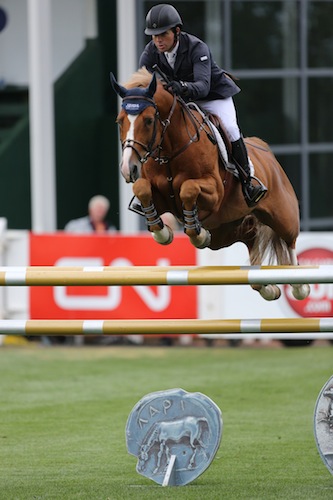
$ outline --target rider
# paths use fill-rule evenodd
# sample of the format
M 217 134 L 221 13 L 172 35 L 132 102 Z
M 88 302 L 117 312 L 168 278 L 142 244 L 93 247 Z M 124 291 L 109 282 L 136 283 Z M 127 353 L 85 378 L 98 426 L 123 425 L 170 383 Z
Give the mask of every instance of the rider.
M 219 116 L 225 128 L 231 142 L 233 159 L 241 180 L 244 197 L 248 206 L 254 206 L 268 190 L 262 185 L 253 185 L 251 181 L 250 166 L 246 147 L 237 122 L 236 112 L 232 96 L 238 93 L 240 89 L 228 75 L 214 61 L 207 45 L 195 36 L 181 31 L 183 23 L 178 11 L 170 4 L 158 4 L 151 8 L 146 17 L 146 25 L 145 34 L 152 36 L 152 40 L 147 44 L 139 60 L 139 67 L 145 66 L 150 72 L 154 71 L 153 67 L 156 63 L 170 80 L 168 87 L 175 94 L 182 97 L 186 101 L 196 101 L 204 109 Z

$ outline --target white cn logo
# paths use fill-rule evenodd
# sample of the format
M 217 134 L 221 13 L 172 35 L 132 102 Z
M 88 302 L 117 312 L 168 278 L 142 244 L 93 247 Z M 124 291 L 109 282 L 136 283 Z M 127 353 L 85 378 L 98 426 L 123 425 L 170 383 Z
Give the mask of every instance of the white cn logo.
M 53 288 L 54 300 L 58 307 L 65 310 L 114 310 L 118 308 L 122 300 L 122 286 L 108 286 L 106 295 L 98 295 L 68 295 L 66 286 L 57 286 Z M 157 286 L 155 292 L 151 287 L 147 286 L 136 285 L 132 288 L 151 311 L 157 312 L 165 310 L 170 304 L 171 298 L 171 289 L 167 286 Z M 74 267 L 104 267 L 103 259 L 98 257 L 86 257 L 82 258 L 72 257 L 64 257 L 55 262 L 55 266 Z M 118 258 L 109 263 L 110 266 L 133 266 L 132 262 L 124 258 Z M 169 266 L 171 262 L 166 259 L 158 259 L 155 266 Z

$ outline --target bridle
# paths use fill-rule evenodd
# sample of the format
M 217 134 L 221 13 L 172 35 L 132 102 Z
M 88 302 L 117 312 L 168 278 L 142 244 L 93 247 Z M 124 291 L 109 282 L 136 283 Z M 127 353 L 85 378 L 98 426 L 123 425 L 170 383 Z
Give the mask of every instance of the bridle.
M 166 178 L 168 182 L 170 199 L 173 200 L 175 213 L 181 217 L 175 202 L 175 195 L 173 187 L 173 177 L 170 162 L 175 158 L 186 150 L 191 144 L 200 140 L 200 133 L 203 129 L 208 136 L 210 130 L 205 119 L 201 122 L 199 120 L 183 100 L 173 94 L 173 101 L 168 116 L 166 120 L 162 120 L 156 103 L 153 98 L 142 96 L 127 96 L 123 98 L 123 103 L 137 99 L 148 101 L 155 109 L 153 132 L 149 142 L 145 144 L 134 139 L 127 139 L 122 142 L 122 152 L 127 148 L 131 148 L 134 151 L 142 165 L 146 163 L 150 157 L 160 165 L 164 165 L 166 169 Z M 184 122 L 185 123 L 189 140 L 171 155 L 167 155 L 162 156 L 164 138 L 174 113 L 177 102 L 179 102 Z M 158 144 L 155 146 L 158 122 L 162 127 L 161 137 Z M 187 115 L 194 128 L 194 134 L 191 134 L 186 119 Z M 138 146 L 142 148 L 145 152 L 142 156 L 138 150 Z
M 122 142 L 122 152 L 127 148 L 131 148 L 136 154 L 141 164 L 144 164 L 152 154 L 152 149 L 154 145 L 156 139 L 157 129 L 157 122 L 159 121 L 161 122 L 158 110 L 154 99 L 148 97 L 142 96 L 135 96 L 127 96 L 123 99 L 123 103 L 129 102 L 133 102 L 133 100 L 138 99 L 146 101 L 155 108 L 154 123 L 153 131 L 152 136 L 148 144 L 143 143 L 134 139 L 127 139 Z M 141 156 L 136 146 L 139 146 L 144 149 L 145 153 L 143 156 Z
M 133 100 L 138 99 L 146 101 L 155 108 L 153 132 L 150 141 L 146 144 L 134 139 L 127 139 L 122 142 L 122 152 L 127 148 L 131 148 L 137 156 L 141 164 L 145 164 L 149 158 L 152 158 L 161 165 L 166 164 L 186 150 L 191 144 L 200 140 L 200 132 L 205 128 L 205 121 L 200 122 L 192 112 L 188 106 L 178 99 L 176 95 L 173 96 L 173 101 L 168 116 L 166 120 L 162 120 L 154 98 L 143 96 L 130 95 L 123 98 L 123 103 L 129 102 L 133 102 Z M 190 140 L 170 156 L 161 156 L 165 134 L 171 122 L 171 119 L 174 113 L 177 101 L 180 103 L 185 124 L 186 122 L 185 115 L 187 115 L 195 129 L 195 133 L 191 135 L 186 124 L 189 139 Z M 157 124 L 160 123 L 162 127 L 161 137 L 159 143 L 155 146 L 157 131 Z M 138 147 L 142 148 L 145 152 L 142 156 L 140 153 Z

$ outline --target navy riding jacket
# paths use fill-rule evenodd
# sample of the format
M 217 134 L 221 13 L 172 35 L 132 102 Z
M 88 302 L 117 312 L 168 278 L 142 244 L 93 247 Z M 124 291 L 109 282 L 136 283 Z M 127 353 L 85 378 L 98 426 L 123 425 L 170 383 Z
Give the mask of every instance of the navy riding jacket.
M 140 67 L 145 66 L 149 72 L 154 72 L 153 67 L 156 63 L 164 73 L 168 76 L 170 80 L 183 81 L 187 83 L 188 91 L 185 100 L 213 100 L 230 97 L 238 93 L 240 89 L 224 70 L 219 67 L 213 59 L 210 51 L 207 45 L 198 38 L 185 32 L 181 32 L 179 38 L 179 46 L 176 57 L 174 70 L 168 63 L 164 54 L 158 51 L 152 39 L 146 46 L 140 58 L 139 63 Z

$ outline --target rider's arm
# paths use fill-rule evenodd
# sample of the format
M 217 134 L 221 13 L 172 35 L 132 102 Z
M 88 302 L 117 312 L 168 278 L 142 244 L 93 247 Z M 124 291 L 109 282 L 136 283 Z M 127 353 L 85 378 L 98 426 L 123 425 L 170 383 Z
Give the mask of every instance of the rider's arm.
M 153 42 L 149 42 L 146 46 L 139 59 L 139 68 L 145 66 L 149 72 L 153 73 L 153 66 L 158 63 L 153 50 Z
M 193 71 L 190 81 L 185 79 L 187 86 L 187 98 L 194 100 L 206 98 L 210 91 L 211 81 L 211 55 L 208 47 L 204 42 L 200 41 L 192 46 L 188 54 L 191 60 Z

